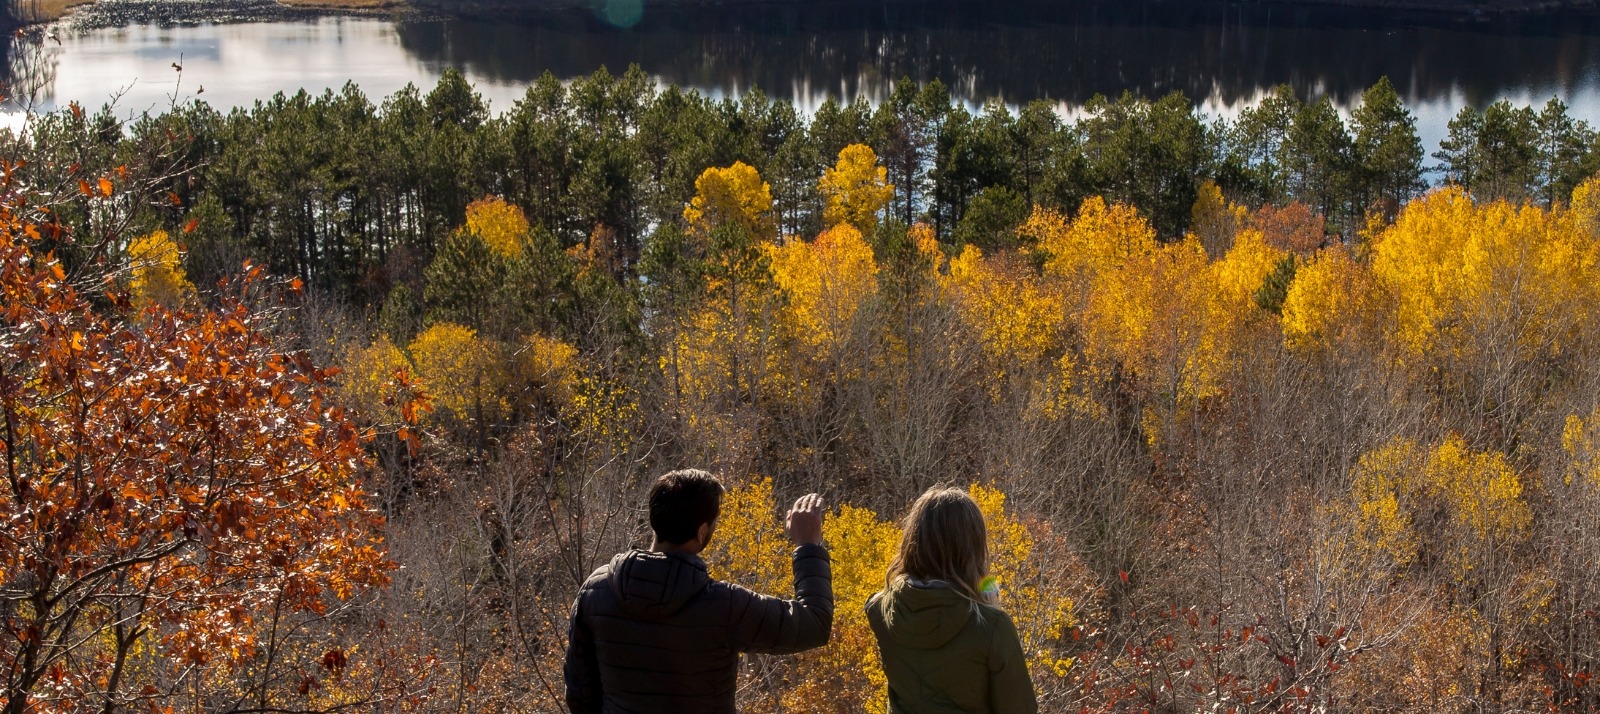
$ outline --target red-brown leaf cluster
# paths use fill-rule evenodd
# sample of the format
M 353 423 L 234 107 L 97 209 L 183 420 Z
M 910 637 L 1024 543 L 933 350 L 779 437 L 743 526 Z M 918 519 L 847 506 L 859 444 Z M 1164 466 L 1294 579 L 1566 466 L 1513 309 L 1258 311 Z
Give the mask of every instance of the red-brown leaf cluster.
M 376 516 L 355 476 L 366 458 L 357 429 L 326 395 L 332 371 L 276 349 L 269 333 L 274 312 L 247 303 L 244 296 L 263 292 L 259 270 L 250 271 L 211 307 L 149 307 L 135 314 L 114 290 L 110 308 L 95 306 L 71 283 L 54 256 L 36 252 L 38 209 L 27 209 L 8 175 L 0 185 L 0 678 L 0 707 L 7 711 L 76 711 L 116 700 L 129 668 L 171 667 L 175 683 L 184 679 L 183 667 L 236 667 L 263 647 L 263 618 L 324 611 L 365 587 L 385 583 L 391 566 L 382 548 Z M 85 197 L 112 195 L 110 178 L 80 184 Z M 331 669 L 344 669 L 346 653 L 334 649 L 322 662 Z

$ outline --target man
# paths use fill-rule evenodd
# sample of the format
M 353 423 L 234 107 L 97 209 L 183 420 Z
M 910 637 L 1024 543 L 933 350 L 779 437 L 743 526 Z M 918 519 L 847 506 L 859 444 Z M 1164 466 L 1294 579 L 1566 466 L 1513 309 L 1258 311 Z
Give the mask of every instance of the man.
M 757 594 L 737 585 L 712 580 L 700 555 L 714 536 L 723 489 L 712 475 L 700 470 L 680 470 L 659 477 L 649 492 L 649 518 L 655 539 L 650 549 L 622 553 L 594 572 L 580 589 L 573 609 L 565 669 L 566 697 L 573 714 L 626 713 L 734 713 L 738 652 L 791 653 L 822 646 L 829 640 L 833 609 L 830 558 L 822 543 L 823 499 L 818 493 L 800 497 L 786 516 L 786 532 L 796 547 L 793 557 L 795 599 L 788 600 Z

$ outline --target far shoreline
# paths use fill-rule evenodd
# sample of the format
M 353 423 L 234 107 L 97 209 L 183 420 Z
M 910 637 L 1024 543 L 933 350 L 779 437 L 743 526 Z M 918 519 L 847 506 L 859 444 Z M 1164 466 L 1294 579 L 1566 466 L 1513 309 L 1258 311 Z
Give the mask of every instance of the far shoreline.
M 1525 19 L 1600 12 L 1599 0 L 1202 0 L 1198 3 L 1268 9 L 1275 7 L 1304 10 L 1397 12 L 1428 24 Z M 602 7 L 618 0 L 272 0 L 253 7 L 279 7 L 283 12 L 357 16 L 388 16 L 414 14 L 437 18 L 456 18 L 495 21 L 515 21 L 591 10 L 599 19 Z M 97 0 L 2 0 L 0 25 L 18 27 L 52 23 L 95 4 Z M 620 0 L 623 5 L 641 9 L 697 11 L 811 5 L 799 0 Z M 881 0 L 885 6 L 984 4 L 1013 5 L 1012 10 L 1023 11 L 1035 6 L 1043 10 L 1060 9 L 1075 4 L 1093 5 L 1106 0 L 1059 0 L 1055 2 L 988 0 Z M 1186 0 L 1140 0 L 1153 8 L 1181 6 Z

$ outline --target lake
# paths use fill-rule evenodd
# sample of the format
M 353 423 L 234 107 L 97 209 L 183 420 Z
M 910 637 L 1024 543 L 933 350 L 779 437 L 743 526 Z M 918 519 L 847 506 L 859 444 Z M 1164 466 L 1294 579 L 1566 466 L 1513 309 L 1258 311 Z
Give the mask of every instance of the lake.
M 279 91 L 320 91 L 354 81 L 375 101 L 411 82 L 428 88 L 446 67 L 460 67 L 495 109 L 507 108 L 545 71 L 568 78 L 636 63 L 655 78 L 718 96 L 735 96 L 756 87 L 809 111 L 828 97 L 882 99 L 897 78 L 942 79 L 957 97 L 975 106 L 992 97 L 1014 105 L 1041 98 L 1055 102 L 1065 116 L 1094 94 L 1184 92 L 1214 116 L 1234 116 L 1277 84 L 1288 83 L 1303 96 L 1328 96 L 1347 110 L 1363 88 L 1387 74 L 1416 115 L 1426 150 L 1434 152 L 1450 117 L 1464 105 L 1482 106 L 1501 98 L 1536 104 L 1559 95 L 1578 117 L 1600 125 L 1600 18 L 1583 14 L 1489 18 L 1261 4 L 1055 2 L 1036 4 L 853 2 L 664 9 L 632 0 L 615 0 L 603 11 L 548 12 L 515 20 L 334 16 L 285 11 L 265 1 L 104 0 L 51 27 L 41 57 L 11 46 L 7 59 L 19 83 L 36 85 L 39 108 L 51 109 L 72 100 L 94 108 L 115 96 L 119 114 L 153 110 L 197 96 L 217 106 L 246 105 Z

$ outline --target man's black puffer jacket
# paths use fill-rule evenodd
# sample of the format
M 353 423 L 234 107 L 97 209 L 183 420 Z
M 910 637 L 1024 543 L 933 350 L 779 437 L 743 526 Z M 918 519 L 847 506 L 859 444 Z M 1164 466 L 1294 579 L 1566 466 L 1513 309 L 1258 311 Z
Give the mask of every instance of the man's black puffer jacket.
M 833 608 L 830 559 L 823 545 L 806 545 L 795 549 L 793 564 L 796 598 L 790 601 L 758 594 L 734 584 L 711 580 L 702 559 L 693 555 L 636 550 L 618 555 L 593 573 L 579 591 L 573 610 L 565 672 L 568 705 L 574 714 L 734 713 L 738 652 L 791 653 L 825 645 L 830 636 Z

